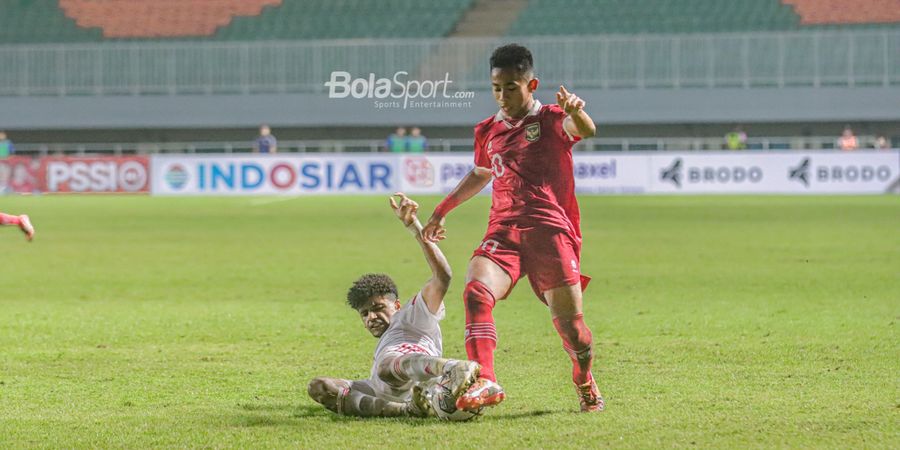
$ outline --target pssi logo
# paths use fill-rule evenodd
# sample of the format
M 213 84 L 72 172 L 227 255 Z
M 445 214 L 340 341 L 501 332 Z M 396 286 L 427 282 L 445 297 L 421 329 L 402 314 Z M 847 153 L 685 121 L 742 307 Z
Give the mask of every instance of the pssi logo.
M 428 159 L 424 157 L 409 157 L 404 160 L 405 176 L 406 180 L 413 186 L 420 187 L 429 187 L 434 185 L 435 179 L 434 167 Z

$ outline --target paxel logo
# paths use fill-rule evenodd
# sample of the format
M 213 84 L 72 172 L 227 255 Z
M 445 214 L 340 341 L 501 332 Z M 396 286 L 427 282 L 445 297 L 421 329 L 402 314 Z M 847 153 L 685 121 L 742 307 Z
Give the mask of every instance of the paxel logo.
M 810 186 L 810 177 L 814 174 L 816 183 L 846 183 L 869 182 L 875 181 L 886 182 L 890 180 L 893 174 L 891 167 L 884 165 L 877 166 L 873 165 L 830 165 L 813 166 L 811 158 L 806 157 L 797 166 L 789 169 L 789 179 L 800 182 L 806 187 Z
M 681 188 L 683 182 L 689 184 L 721 184 L 758 183 L 763 179 L 763 170 L 757 166 L 744 167 L 740 166 L 689 166 L 685 168 L 681 158 L 677 158 L 672 164 L 661 171 L 661 179 L 673 183 L 676 187 Z
M 440 174 L 440 180 L 442 184 L 446 184 L 449 182 L 456 183 L 464 177 L 475 167 L 474 164 L 468 163 L 445 163 L 441 165 Z
M 574 166 L 574 176 L 578 179 L 615 179 L 617 175 L 617 164 L 616 159 L 611 159 L 607 162 L 593 163 L 576 163 Z

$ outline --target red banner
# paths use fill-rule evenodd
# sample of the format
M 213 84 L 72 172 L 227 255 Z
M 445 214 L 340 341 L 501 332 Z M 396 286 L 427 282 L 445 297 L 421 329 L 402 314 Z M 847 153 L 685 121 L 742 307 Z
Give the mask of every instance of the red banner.
M 0 159 L 0 194 L 5 193 L 33 193 L 39 188 L 38 175 L 40 165 L 38 161 L 28 157 L 21 157 L 14 156 L 3 159 Z
M 40 159 L 40 190 L 49 193 L 149 193 L 149 158 L 141 156 L 129 156 L 127 157 L 45 157 Z

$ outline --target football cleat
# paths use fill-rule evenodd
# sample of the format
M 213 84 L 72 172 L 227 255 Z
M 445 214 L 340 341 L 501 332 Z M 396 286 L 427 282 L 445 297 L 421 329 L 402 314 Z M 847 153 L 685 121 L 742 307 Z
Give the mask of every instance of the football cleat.
M 479 412 L 481 408 L 494 406 L 502 402 L 505 398 L 505 394 L 502 387 L 497 383 L 485 378 L 479 378 L 470 386 L 466 392 L 459 396 L 456 402 L 456 408 L 472 412 Z
M 413 385 L 412 393 L 412 397 L 410 401 L 407 405 L 407 414 L 412 417 L 426 418 L 425 417 L 435 416 L 435 413 L 431 406 L 431 403 L 427 395 L 427 390 L 420 384 Z
M 444 376 L 446 379 L 446 385 L 453 397 L 456 398 L 472 385 L 478 377 L 481 367 L 478 363 L 466 360 L 460 360 L 444 370 Z
M 25 235 L 27 241 L 32 241 L 34 236 L 35 232 L 34 228 L 30 221 L 29 215 L 20 215 L 19 218 L 19 226 L 21 230 Z
M 602 412 L 605 408 L 605 403 L 600 393 L 595 381 L 592 378 L 589 382 L 582 385 L 575 385 L 577 394 L 579 395 L 581 408 L 581 412 Z

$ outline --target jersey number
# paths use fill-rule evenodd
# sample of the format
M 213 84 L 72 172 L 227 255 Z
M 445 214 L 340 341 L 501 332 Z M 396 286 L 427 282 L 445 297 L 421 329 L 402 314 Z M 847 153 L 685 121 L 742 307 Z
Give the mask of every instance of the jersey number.
M 492 239 L 488 239 L 483 242 L 480 248 L 484 251 L 491 254 L 495 253 L 499 245 L 498 241 Z
M 502 177 L 505 172 L 505 168 L 501 154 L 494 154 L 491 159 L 492 174 L 496 178 Z

